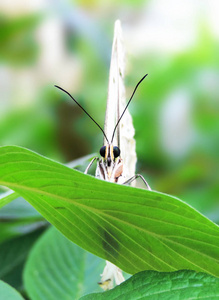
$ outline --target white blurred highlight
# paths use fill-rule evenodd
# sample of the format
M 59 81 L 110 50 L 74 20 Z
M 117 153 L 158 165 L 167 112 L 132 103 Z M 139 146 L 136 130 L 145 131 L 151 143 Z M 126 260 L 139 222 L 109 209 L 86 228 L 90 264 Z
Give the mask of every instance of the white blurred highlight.
M 69 56 L 66 49 L 65 34 L 65 29 L 63 24 L 60 20 L 53 18 L 49 18 L 44 22 L 43 22 L 38 30 L 37 34 L 37 38 L 40 46 L 40 50 L 39 69 L 39 81 L 45 80 L 58 85 L 62 86 L 66 89 L 72 91 L 76 91 L 79 85 L 80 85 L 82 73 L 80 61 L 74 56 Z M 43 74 L 43 77 L 40 75 Z
M 164 101 L 160 111 L 160 117 L 159 122 L 161 146 L 167 154 L 173 157 L 178 158 L 185 155 L 190 149 L 193 143 L 193 140 L 195 136 L 194 131 L 192 124 L 191 111 L 191 100 L 186 90 L 181 89 L 179 89 L 174 91 L 171 95 L 168 96 L 166 101 Z
M 219 1 L 215 0 L 206 1 L 190 0 L 186 0 L 182 1 L 178 0 L 154 0 L 145 3 L 145 7 L 137 21 L 133 24 L 128 25 L 125 34 L 125 38 L 127 45 L 127 49 L 136 56 L 148 52 L 154 52 L 159 53 L 161 57 L 162 54 L 183 52 L 192 47 L 196 44 L 200 25 L 205 25 L 213 35 L 219 36 L 219 24 L 218 19 L 219 5 Z

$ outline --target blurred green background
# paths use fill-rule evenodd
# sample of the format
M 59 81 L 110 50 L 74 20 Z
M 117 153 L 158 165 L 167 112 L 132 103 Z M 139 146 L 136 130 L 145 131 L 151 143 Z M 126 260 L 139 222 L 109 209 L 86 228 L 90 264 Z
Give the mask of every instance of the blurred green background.
M 0 9 L 0 145 L 19 145 L 61 162 L 66 163 L 85 155 L 99 151 L 103 137 L 96 125 L 65 95 L 53 87 L 55 83 L 69 91 L 94 118 L 97 122 L 103 125 L 106 105 L 108 78 L 114 23 L 118 17 L 122 23 L 126 52 L 126 76 L 127 98 L 129 98 L 136 84 L 146 72 L 150 75 L 141 85 L 130 107 L 136 132 L 138 163 L 137 172 L 143 174 L 153 189 L 177 196 L 199 210 L 215 222 L 219 222 L 219 103 L 219 23 L 218 18 L 219 4 L 216 0 L 208 1 L 161 1 L 133 1 L 127 0 L 119 1 L 69 1 L 65 0 L 43 1 L 20 1 L 13 2 L 9 1 L 1 1 Z

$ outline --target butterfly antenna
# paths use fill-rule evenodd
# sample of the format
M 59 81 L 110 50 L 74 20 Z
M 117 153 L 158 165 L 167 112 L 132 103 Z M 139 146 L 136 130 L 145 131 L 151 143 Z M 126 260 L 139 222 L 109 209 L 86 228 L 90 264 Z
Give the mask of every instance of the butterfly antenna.
M 99 128 L 102 132 L 104 136 L 108 143 L 109 143 L 108 139 L 104 131 L 101 127 L 91 116 L 81 105 L 77 102 L 71 94 L 62 88 L 56 85 L 54 86 L 59 89 L 65 93 L 80 107 L 85 113 Z
M 130 103 L 137 89 L 140 84 L 145 78 L 148 74 L 146 74 L 137 84 L 127 104 L 124 110 L 123 111 L 123 112 L 119 118 L 115 126 L 112 136 L 111 143 L 113 142 L 113 139 L 117 128 L 122 118 Z

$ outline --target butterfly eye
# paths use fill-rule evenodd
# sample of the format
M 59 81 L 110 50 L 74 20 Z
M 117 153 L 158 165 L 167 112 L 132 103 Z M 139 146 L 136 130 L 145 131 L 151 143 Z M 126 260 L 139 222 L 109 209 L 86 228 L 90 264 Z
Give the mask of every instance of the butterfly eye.
M 99 150 L 101 156 L 104 157 L 105 157 L 106 147 L 107 146 L 104 146 L 100 148 L 100 152 Z
M 114 146 L 113 149 L 114 158 L 117 158 L 120 154 L 120 149 L 116 146 Z

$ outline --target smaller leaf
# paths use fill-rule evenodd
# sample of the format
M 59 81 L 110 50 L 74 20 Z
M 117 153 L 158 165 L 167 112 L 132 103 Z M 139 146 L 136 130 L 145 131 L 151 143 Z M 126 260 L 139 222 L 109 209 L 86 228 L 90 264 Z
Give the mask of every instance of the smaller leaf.
M 91 160 L 92 159 L 97 156 L 98 156 L 98 153 L 93 153 L 88 155 L 87 155 L 74 160 L 66 164 L 69 168 L 75 168 L 79 169 L 78 168 L 85 165 L 86 163 L 86 168 L 88 164 Z
M 130 279 L 113 289 L 104 293 L 99 293 L 87 295 L 79 299 L 82 300 L 110 300 L 117 299 L 124 300 L 151 299 L 156 300 L 160 299 L 164 300 L 175 299 L 183 300 L 194 299 L 209 299 L 213 300 L 219 299 L 219 279 L 210 275 L 203 273 L 197 273 L 193 271 L 183 270 L 181 271 L 164 273 L 153 271 L 144 271 L 136 274 L 130 278 Z
M 46 220 L 27 202 L 23 198 L 19 197 L 17 193 L 11 193 L 8 195 L 4 194 L 4 196 L 0 200 L 5 201 L 5 204 L 9 203 L 9 204 L 1 208 L 0 213 L 0 233 L 1 231 L 0 239 L 0 243 L 2 243 L 13 238 L 25 235 L 32 232 L 36 231 L 36 229 L 43 228 L 48 224 Z M 17 198 L 16 201 L 9 202 L 12 200 L 14 200 L 14 198 Z
M 8 300 L 24 300 L 24 298 L 13 288 L 4 282 L 2 281 L 0 281 L 0 291 L 1 299 Z
M 15 199 L 19 197 L 19 194 L 12 191 L 8 191 L 0 195 L 0 208 L 4 206 L 9 203 Z
M 24 284 L 28 294 L 32 300 L 51 299 L 78 299 L 83 295 L 93 292 L 102 291 L 97 282 L 100 280 L 100 275 L 105 265 L 105 261 L 82 249 L 67 239 L 58 231 L 53 226 L 42 236 L 32 249 L 24 271 Z

